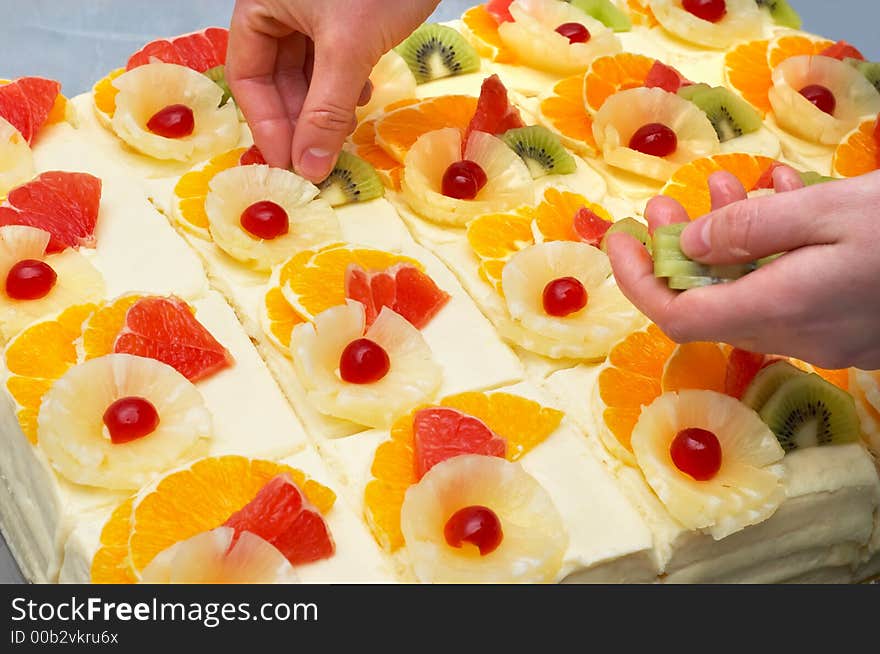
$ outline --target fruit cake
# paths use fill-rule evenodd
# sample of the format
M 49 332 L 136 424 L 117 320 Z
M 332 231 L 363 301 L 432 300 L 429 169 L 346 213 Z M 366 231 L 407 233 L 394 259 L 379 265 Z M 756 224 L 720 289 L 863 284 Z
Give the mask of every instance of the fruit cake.
M 489 0 L 448 24 L 425 24 L 379 61 L 371 76 L 374 91 L 330 176 L 319 185 L 265 164 L 224 78 L 228 32 L 218 27 L 149 43 L 79 97 L 67 99 L 53 80 L 24 78 L 0 84 L 0 268 L 6 280 L 0 302 L 3 365 L 0 527 L 27 580 L 48 583 L 702 583 L 859 582 L 880 575 L 880 372 L 821 369 L 806 362 L 709 343 L 676 344 L 629 303 L 615 283 L 604 244 L 618 230 L 639 238 L 653 256 L 656 275 L 681 292 L 758 273 L 773 258 L 735 267 L 705 266 L 686 258 L 679 245 L 682 223 L 649 232 L 643 213 L 648 199 L 661 193 L 677 201 L 691 220 L 711 210 L 707 178 L 722 169 L 736 176 L 751 195 L 773 193 L 773 168 L 791 164 L 811 185 L 878 169 L 879 70 L 851 45 L 806 33 L 786 0 Z

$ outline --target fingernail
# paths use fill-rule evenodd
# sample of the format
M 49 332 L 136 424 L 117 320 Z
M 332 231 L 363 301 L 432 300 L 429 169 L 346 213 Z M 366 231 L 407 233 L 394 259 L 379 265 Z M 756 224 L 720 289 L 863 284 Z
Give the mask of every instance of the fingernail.
M 682 247 L 685 253 L 692 258 L 698 258 L 707 254 L 711 251 L 711 221 L 707 220 L 703 220 L 700 224 L 689 226 L 682 235 Z
M 331 172 L 333 164 L 333 154 L 331 151 L 319 148 L 309 148 L 304 151 L 297 167 L 297 172 L 303 176 L 313 180 L 323 180 Z

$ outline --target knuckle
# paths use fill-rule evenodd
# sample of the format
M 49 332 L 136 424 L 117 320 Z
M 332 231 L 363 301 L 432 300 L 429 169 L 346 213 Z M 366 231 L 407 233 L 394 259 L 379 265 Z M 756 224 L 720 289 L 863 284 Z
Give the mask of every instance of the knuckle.
M 731 254 L 738 255 L 748 254 L 751 250 L 757 222 L 759 218 L 757 210 L 757 203 L 751 202 L 741 202 L 732 206 L 729 212 L 724 220 L 716 222 L 716 229 L 720 229 L 721 233 L 717 241 L 728 249 Z
M 683 321 L 676 319 L 665 319 L 658 323 L 658 325 L 663 333 L 671 340 L 676 343 L 686 343 L 692 341 L 692 334 L 690 329 Z
M 351 126 L 354 115 L 352 111 L 337 105 L 327 104 L 326 103 L 311 110 L 308 115 L 301 118 L 301 123 L 303 120 L 313 127 L 323 131 L 340 132 L 348 132 Z

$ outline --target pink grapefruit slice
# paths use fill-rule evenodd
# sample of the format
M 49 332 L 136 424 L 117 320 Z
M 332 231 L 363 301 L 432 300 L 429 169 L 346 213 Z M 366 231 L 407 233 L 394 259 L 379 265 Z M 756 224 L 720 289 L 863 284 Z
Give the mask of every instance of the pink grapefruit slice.
M 151 63 L 155 60 L 185 66 L 202 73 L 221 65 L 225 65 L 228 41 L 228 29 L 212 27 L 202 31 L 180 36 L 170 39 L 160 39 L 149 43 L 131 57 L 126 65 L 128 70 Z
M 30 145 L 41 129 L 47 122 L 54 108 L 61 91 L 61 85 L 57 81 L 36 77 L 25 77 L 0 86 L 0 115 L 16 128 Z
M 482 85 L 481 92 L 475 113 L 466 130 L 462 143 L 464 149 L 472 132 L 480 131 L 495 135 L 502 134 L 511 129 L 524 127 L 525 124 L 518 110 L 511 103 L 508 97 L 508 92 L 497 73 L 485 79 Z
M 507 449 L 507 441 L 493 432 L 483 421 L 454 409 L 441 407 L 421 409 L 415 413 L 413 418 L 414 450 L 417 472 L 419 479 L 433 467 L 441 462 L 454 457 L 467 454 L 477 454 L 505 458 Z
M 346 298 L 361 302 L 365 308 L 367 327 L 373 323 L 383 307 L 388 307 L 406 319 L 418 329 L 424 328 L 450 300 L 450 295 L 439 288 L 431 278 L 411 264 L 398 264 L 383 271 L 368 271 L 355 264 L 351 264 L 346 272 L 345 283 L 345 292 Z

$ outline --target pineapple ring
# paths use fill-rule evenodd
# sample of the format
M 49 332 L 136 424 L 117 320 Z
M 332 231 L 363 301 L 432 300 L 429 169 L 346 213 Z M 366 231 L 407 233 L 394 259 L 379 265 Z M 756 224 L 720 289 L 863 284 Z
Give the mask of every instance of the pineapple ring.
M 829 145 L 838 145 L 850 131 L 856 129 L 861 119 L 867 116 L 876 116 L 880 110 L 880 92 L 854 67 L 831 57 L 803 55 L 787 59 L 774 69 L 769 97 L 776 121 L 786 130 L 808 141 Z M 799 92 L 802 88 L 816 83 L 827 88 L 834 94 L 837 104 L 833 115 L 829 115 L 815 106 Z
M 632 446 L 635 457 L 648 483 L 675 519 L 689 529 L 705 529 L 717 540 L 770 518 L 786 496 L 782 485 L 783 471 L 779 464 L 785 453 L 773 433 L 755 412 L 734 398 L 712 391 L 685 390 L 664 394 L 643 410 L 632 434 Z M 707 481 L 697 481 L 677 468 L 671 458 L 670 449 L 672 442 L 680 431 L 688 428 L 702 428 L 714 433 L 722 446 L 722 467 L 713 478 Z
M 86 304 L 103 299 L 105 288 L 103 276 L 82 254 L 69 249 L 57 254 L 45 255 L 51 234 L 43 230 L 27 226 L 12 225 L 0 227 L 0 278 L 4 286 L 0 292 L 0 336 L 5 342 L 33 322 L 76 304 Z M 45 297 L 32 300 L 19 300 L 10 298 L 5 291 L 5 282 L 14 264 L 27 259 L 40 260 L 48 264 L 57 273 L 57 282 Z
M 134 149 L 155 159 L 186 161 L 203 159 L 234 148 L 242 134 L 236 106 L 230 101 L 221 107 L 223 90 L 205 75 L 180 65 L 163 63 L 154 63 L 138 67 L 113 80 L 113 86 L 119 90 L 116 100 L 116 109 L 111 125 L 117 136 Z M 195 130 L 191 135 L 177 139 L 166 138 L 153 133 L 147 127 L 148 121 L 160 110 L 175 104 L 182 104 L 192 109 L 195 120 Z
M 363 304 L 348 300 L 345 305 L 334 307 L 316 316 L 314 322 L 297 325 L 292 332 L 290 347 L 296 371 L 312 402 L 321 413 L 372 427 L 387 428 L 397 418 L 418 405 L 431 400 L 440 385 L 442 373 L 420 331 L 394 312 L 384 307 L 365 335 L 365 313 Z M 351 384 L 342 380 L 338 372 L 342 352 L 351 342 L 364 336 L 381 346 L 389 356 L 391 364 L 389 372 L 379 381 L 369 384 Z
M 232 257 L 260 271 L 267 271 L 303 250 L 341 239 L 341 229 L 335 212 L 325 200 L 318 198 L 319 190 L 306 180 L 289 171 L 264 165 L 252 165 L 230 168 L 214 176 L 210 182 L 205 204 L 211 235 L 218 246 Z M 270 201 L 284 208 L 290 222 L 290 232 L 271 240 L 264 240 L 250 234 L 241 226 L 241 216 L 248 207 L 260 201 Z
M 566 528 L 549 494 L 521 465 L 498 457 L 475 455 L 463 455 L 448 459 L 432 467 L 419 482 L 407 489 L 401 512 L 401 526 L 408 554 L 416 576 L 422 583 L 543 583 L 556 581 L 568 543 Z M 444 537 L 444 525 L 456 511 L 469 506 L 486 506 L 500 518 L 504 538 L 498 548 L 483 557 L 471 546 L 466 545 L 460 549 L 449 546 Z
M 517 328 L 510 332 L 511 340 L 528 350 L 554 358 L 567 358 L 598 359 L 604 357 L 613 345 L 641 325 L 644 320 L 643 316 L 623 295 L 613 279 L 609 257 L 599 249 L 584 243 L 560 241 L 553 241 L 527 247 L 512 256 L 502 271 L 502 286 L 507 308 Z M 577 313 L 561 318 L 548 315 L 543 308 L 543 293 L 545 286 L 554 280 L 565 277 L 574 277 L 583 284 L 588 294 L 588 305 Z
M 60 473 L 74 483 L 117 490 L 136 490 L 159 474 L 199 454 L 204 440 L 211 435 L 211 415 L 196 387 L 172 367 L 155 360 L 124 354 L 110 354 L 87 361 L 72 368 L 54 384 L 44 397 L 38 417 L 39 443 L 53 465 Z M 104 411 L 117 399 L 132 396 L 145 398 L 156 407 L 160 421 L 156 430 L 147 436 L 124 444 L 113 444 L 103 422 Z
M 755 0 L 726 0 L 727 13 L 719 22 L 713 23 L 699 18 L 682 8 L 682 0 L 648 0 L 649 5 L 659 23 L 665 30 L 686 41 L 711 48 L 722 49 L 728 48 L 738 41 L 750 41 L 761 37 L 763 33 L 764 18 Z
M 291 584 L 298 583 L 299 579 L 292 566 L 280 551 L 263 539 L 250 532 L 242 532 L 234 543 L 235 530 L 228 527 L 220 527 L 213 530 L 200 533 L 186 540 L 178 542 L 157 555 L 143 571 L 139 583 L 158 584 Z
M 0 117 L 0 198 L 4 197 L 10 190 L 32 178 L 35 174 L 35 170 L 32 152 L 27 142 L 18 130 L 2 117 Z
M 417 94 L 417 81 L 405 60 L 395 50 L 391 50 L 381 58 L 373 69 L 370 78 L 373 88 L 373 92 L 369 102 L 356 110 L 357 117 L 361 121 L 382 110 L 389 105 L 405 99 L 415 98 Z
M 721 146 L 717 133 L 705 113 L 694 104 L 674 94 L 658 88 L 636 88 L 618 92 L 608 99 L 597 113 L 593 126 L 593 134 L 606 162 L 610 165 L 656 180 L 665 182 L 681 167 L 696 159 L 707 157 L 719 153 Z M 628 147 L 631 139 L 637 130 L 649 123 L 661 123 L 674 131 L 678 139 L 678 147 L 674 153 L 663 158 L 642 153 Z
M 464 158 L 475 162 L 481 166 L 487 175 L 487 183 L 474 200 L 459 200 L 442 195 L 442 179 L 449 166 L 462 159 L 462 134 L 457 128 L 443 128 L 426 134 L 419 138 L 406 156 L 402 188 L 404 198 L 416 213 L 429 220 L 444 224 L 462 226 L 478 215 L 504 212 L 530 202 L 533 198 L 535 185 L 531 174 L 521 158 L 498 138 L 483 132 L 474 132 L 469 139 Z
M 516 0 L 508 8 L 515 21 L 502 23 L 498 29 L 498 34 L 506 46 L 516 53 L 520 60 L 531 67 L 566 76 L 586 71 L 594 60 L 601 56 L 617 54 L 622 51 L 621 42 L 611 29 L 573 5 L 552 0 Z M 569 39 L 555 31 L 559 26 L 568 23 L 579 23 L 588 29 L 591 38 L 585 43 L 570 43 Z

